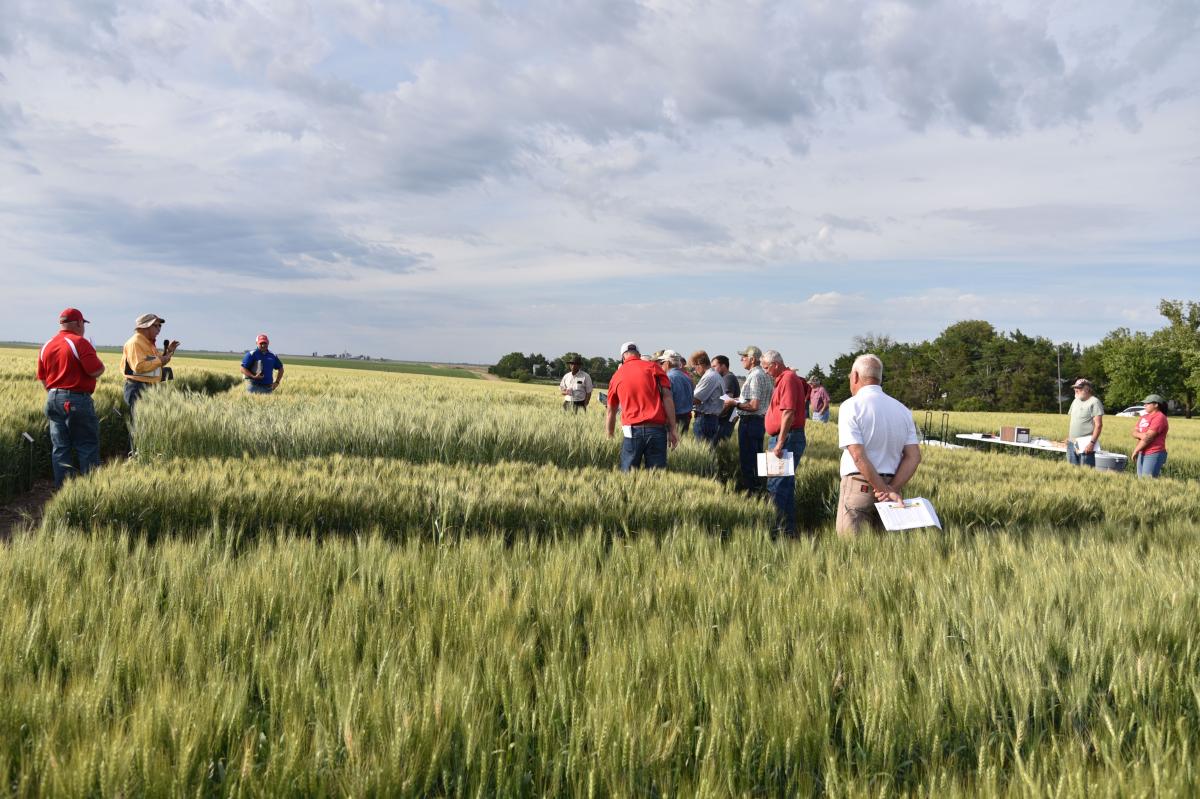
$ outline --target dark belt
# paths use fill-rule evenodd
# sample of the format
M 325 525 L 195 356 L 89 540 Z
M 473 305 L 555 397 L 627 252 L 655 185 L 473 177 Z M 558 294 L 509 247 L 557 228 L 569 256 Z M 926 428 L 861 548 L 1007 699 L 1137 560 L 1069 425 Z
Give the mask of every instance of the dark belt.
M 91 396 L 88 392 L 84 392 L 70 389 L 56 388 L 52 388 L 47 390 L 50 393 L 60 393 L 84 396 Z
M 662 423 L 643 422 L 641 423 L 635 423 L 629 426 L 634 427 L 662 428 L 666 426 L 666 425 Z
M 703 417 L 718 417 L 721 415 L 718 413 L 706 413 L 696 412 L 696 415 Z
M 869 483 L 869 481 L 862 477 L 860 472 L 852 472 L 846 475 L 848 477 L 853 477 L 857 479 L 858 482 Z M 887 481 L 889 481 L 894 478 L 894 474 L 888 473 L 880 473 L 879 476 Z

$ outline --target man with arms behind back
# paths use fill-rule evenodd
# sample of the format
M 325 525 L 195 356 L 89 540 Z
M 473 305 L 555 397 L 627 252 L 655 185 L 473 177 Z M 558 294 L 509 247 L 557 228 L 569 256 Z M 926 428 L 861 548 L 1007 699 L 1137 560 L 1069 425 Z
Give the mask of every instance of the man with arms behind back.
M 878 502 L 902 500 L 902 489 L 915 472 L 921 460 L 919 442 L 912 414 L 903 404 L 884 393 L 881 386 L 883 367 L 879 358 L 871 353 L 856 358 L 850 373 L 850 397 L 841 406 L 838 419 L 839 445 L 843 450 L 840 467 L 841 480 L 836 523 L 837 534 L 845 537 L 854 536 L 864 525 L 882 531 L 882 522 L 874 505 Z

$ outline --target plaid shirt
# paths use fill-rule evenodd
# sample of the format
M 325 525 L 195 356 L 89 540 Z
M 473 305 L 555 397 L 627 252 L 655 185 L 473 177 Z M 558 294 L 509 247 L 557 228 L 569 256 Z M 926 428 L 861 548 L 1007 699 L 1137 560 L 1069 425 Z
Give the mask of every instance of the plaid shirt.
M 741 389 L 740 402 L 745 403 L 758 398 L 758 411 L 752 411 L 738 410 L 739 416 L 765 416 L 767 412 L 774 385 L 773 379 L 759 366 L 755 366 L 749 372 Z

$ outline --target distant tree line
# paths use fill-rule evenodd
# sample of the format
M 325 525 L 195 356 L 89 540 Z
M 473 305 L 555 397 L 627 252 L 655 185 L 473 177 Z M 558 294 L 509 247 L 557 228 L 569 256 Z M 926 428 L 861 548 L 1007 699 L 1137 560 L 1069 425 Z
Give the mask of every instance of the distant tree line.
M 1158 309 L 1167 324 L 1149 335 L 1117 327 L 1095 346 L 1083 347 L 1076 343 L 1055 343 L 1044 337 L 997 330 L 986 320 L 968 320 L 952 324 L 933 340 L 916 343 L 897 342 L 885 335 L 867 334 L 854 338 L 854 350 L 837 357 L 826 369 L 814 364 L 807 377 L 822 379 L 836 403 L 849 397 L 848 374 L 856 356 L 871 351 L 883 359 L 887 392 L 912 408 L 975 411 L 1054 412 L 1071 401 L 1070 383 L 1080 376 L 1090 378 L 1106 408 L 1117 409 L 1139 403 L 1149 393 L 1157 393 L 1178 403 L 1190 417 L 1200 394 L 1200 302 L 1162 299 Z M 525 381 L 543 378 L 558 380 L 578 353 L 569 352 L 553 359 L 513 351 L 488 370 L 501 377 Z M 609 357 L 582 358 L 582 368 L 599 384 L 608 383 L 619 364 Z
M 504 356 L 494 365 L 488 368 L 488 372 L 503 378 L 512 379 L 524 382 L 542 378 L 557 380 L 569 369 L 569 362 L 577 356 L 581 361 L 581 369 L 590 375 L 594 383 L 606 385 L 620 364 L 611 358 L 598 357 L 585 357 L 578 353 L 568 352 L 556 358 L 550 359 L 539 353 L 526 355 L 519 352 L 513 352 Z
M 1189 417 L 1200 394 L 1200 302 L 1163 300 L 1158 307 L 1167 324 L 1153 333 L 1133 333 L 1125 327 L 1113 330 L 1100 343 L 1086 348 L 1070 343 L 1055 343 L 1044 337 L 1032 337 L 1018 330 L 1006 334 L 984 320 L 968 320 L 949 325 L 935 340 L 916 343 L 895 342 L 889 336 L 869 334 L 854 338 L 854 351 L 838 356 L 826 371 L 816 366 L 808 374 L 824 378 L 835 403 L 849 397 L 848 375 L 856 356 L 871 351 L 883 359 L 887 391 L 912 408 L 969 411 L 993 410 L 1051 412 L 1071 400 L 1067 386 L 1078 377 L 1088 377 L 1109 409 L 1137 404 L 1149 393 L 1158 393 L 1180 404 Z

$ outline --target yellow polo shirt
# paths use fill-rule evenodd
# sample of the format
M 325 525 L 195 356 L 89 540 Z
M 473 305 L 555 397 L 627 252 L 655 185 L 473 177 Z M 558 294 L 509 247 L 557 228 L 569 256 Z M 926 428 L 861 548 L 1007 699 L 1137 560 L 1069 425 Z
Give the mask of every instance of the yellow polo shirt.
M 121 364 L 123 374 L 127 380 L 145 383 L 159 383 L 162 379 L 162 368 L 161 355 L 154 342 L 136 332 L 124 344 Z

